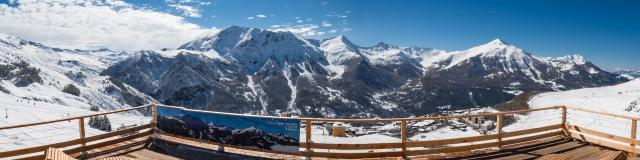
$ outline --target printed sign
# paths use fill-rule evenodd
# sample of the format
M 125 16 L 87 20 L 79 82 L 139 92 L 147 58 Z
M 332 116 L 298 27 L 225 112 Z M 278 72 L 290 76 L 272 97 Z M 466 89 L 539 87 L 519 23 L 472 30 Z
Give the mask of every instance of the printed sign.
M 204 112 L 182 108 L 164 107 L 159 106 L 157 111 L 158 115 L 158 129 L 164 132 L 175 135 L 205 140 L 220 143 L 270 150 L 286 152 L 299 152 L 300 128 L 300 120 L 294 119 L 274 118 L 235 114 Z

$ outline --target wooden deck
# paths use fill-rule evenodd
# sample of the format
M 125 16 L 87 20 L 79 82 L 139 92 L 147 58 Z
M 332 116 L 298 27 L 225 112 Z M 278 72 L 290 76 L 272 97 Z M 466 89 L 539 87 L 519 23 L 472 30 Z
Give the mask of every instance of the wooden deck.
M 557 138 L 551 138 L 547 139 L 541 140 L 525 144 L 511 146 L 507 146 L 498 151 L 491 151 L 484 153 L 466 153 L 466 155 L 449 155 L 453 157 L 439 157 L 442 159 L 462 159 L 471 160 L 492 159 L 503 160 L 526 159 L 560 160 L 576 159 L 583 160 L 616 160 L 627 159 L 626 153 L 617 150 L 569 139 Z
M 414 156 L 408 158 L 417 160 L 428 159 L 456 159 L 477 160 L 490 159 L 505 160 L 528 159 L 559 160 L 579 159 L 580 160 L 622 160 L 627 159 L 627 154 L 621 151 L 570 139 L 558 138 L 549 138 L 527 143 L 503 147 L 501 150 L 493 151 L 487 151 L 465 152 L 442 155 Z M 228 147 L 225 148 L 225 153 L 217 152 L 219 146 L 170 136 L 162 136 L 162 140 L 155 142 L 161 144 L 152 144 L 149 148 L 132 149 L 134 150 L 114 155 L 122 155 L 133 158 L 145 160 L 150 159 L 166 160 L 183 159 L 304 159 L 304 157 L 272 153 L 268 153 Z M 162 153 L 163 148 L 182 148 L 183 151 L 174 152 L 171 154 L 189 154 L 187 155 L 177 155 L 175 157 Z M 399 157 L 392 158 L 368 158 L 374 160 L 388 160 L 403 159 Z M 331 158 L 310 158 L 316 160 L 327 160 Z M 198 155 L 186 152 L 201 152 Z M 184 151 L 188 148 L 195 151 Z
M 640 118 L 572 108 L 563 106 L 504 112 L 432 117 L 397 118 L 375 119 L 334 119 L 312 118 L 295 118 L 310 124 L 315 121 L 326 122 L 400 122 L 401 138 L 402 142 L 390 143 L 356 144 L 342 144 L 316 143 L 311 141 L 311 125 L 305 125 L 305 141 L 300 142 L 300 152 L 292 153 L 279 152 L 268 150 L 260 150 L 254 147 L 238 146 L 217 143 L 200 139 L 184 137 L 169 134 L 157 129 L 157 105 L 152 105 L 95 114 L 34 123 L 0 127 L 0 130 L 32 126 L 65 121 L 77 120 L 79 127 L 79 139 L 8 151 L 0 151 L 0 159 L 43 159 L 45 150 L 52 147 L 63 149 L 66 154 L 81 159 L 99 159 L 117 156 L 127 157 L 133 159 L 167 160 L 182 159 L 335 159 L 343 158 L 360 159 L 404 159 L 400 157 L 415 159 L 574 159 L 636 159 L 635 155 L 640 153 L 640 140 L 636 138 L 637 132 L 637 122 Z M 451 119 L 479 116 L 496 116 L 497 122 L 496 133 L 487 135 L 422 141 L 407 141 L 407 121 Z M 143 108 L 150 107 L 152 120 L 149 124 L 142 125 L 97 135 L 85 136 L 84 119 L 94 116 L 110 114 Z M 594 113 L 604 116 L 625 119 L 631 122 L 629 136 L 621 136 L 566 123 L 567 110 Z M 561 111 L 562 117 L 561 121 L 557 124 L 506 132 L 502 130 L 504 117 L 509 115 L 544 110 L 550 110 Z M 225 147 L 224 152 L 219 152 L 220 145 Z

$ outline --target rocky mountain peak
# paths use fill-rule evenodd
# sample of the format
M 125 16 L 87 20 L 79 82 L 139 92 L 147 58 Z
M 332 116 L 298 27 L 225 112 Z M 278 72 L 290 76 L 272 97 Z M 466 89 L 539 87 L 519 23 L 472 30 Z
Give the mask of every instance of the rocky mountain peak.
M 307 40 L 297 35 L 290 32 L 276 32 L 263 29 L 251 28 L 235 26 L 230 26 L 213 35 L 198 38 L 185 44 L 177 49 L 181 49 L 195 51 L 215 51 L 220 55 L 226 57 L 230 57 L 241 64 L 247 72 L 252 73 L 258 70 L 269 59 L 273 59 L 275 63 L 280 65 L 287 64 L 294 64 L 306 60 L 323 61 L 324 54 L 313 44 Z
M 383 42 L 378 42 L 377 44 L 371 47 L 370 48 L 382 50 L 387 50 L 387 49 L 395 47 L 396 46 L 393 46 Z
M 510 45 L 510 44 L 506 42 L 501 39 L 497 38 L 498 39 L 495 39 L 487 43 L 487 45 L 502 46 L 506 45 Z
M 566 56 L 554 58 L 557 60 L 562 61 L 569 63 L 571 63 L 579 65 L 585 64 L 587 62 L 586 59 L 582 56 L 578 54 L 571 54 Z

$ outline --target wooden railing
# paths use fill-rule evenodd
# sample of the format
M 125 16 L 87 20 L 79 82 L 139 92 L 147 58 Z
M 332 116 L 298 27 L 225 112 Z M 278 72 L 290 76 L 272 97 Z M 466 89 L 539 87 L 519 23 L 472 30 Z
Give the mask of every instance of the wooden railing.
M 637 131 L 637 122 L 640 118 L 640 117 L 630 116 L 621 115 L 597 111 L 594 111 L 581 108 L 571 107 L 565 107 L 565 108 L 580 112 L 584 112 L 593 114 L 606 116 L 610 118 L 614 118 L 623 119 L 631 122 L 630 124 L 629 137 L 620 136 L 613 133 L 608 133 L 605 131 L 597 131 L 593 129 L 586 128 L 586 126 L 580 126 L 569 124 L 570 123 L 565 124 L 567 136 L 576 139 L 620 150 L 625 151 L 630 153 L 639 154 L 640 150 L 635 145 L 640 145 L 640 141 L 636 139 Z M 622 123 L 621 121 L 618 122 Z
M 85 129 L 85 119 L 93 117 L 118 113 L 142 109 L 152 109 L 152 114 L 155 114 L 156 105 L 146 105 L 137 107 L 130 108 L 106 112 L 86 115 L 72 117 L 46 121 L 0 127 L 0 131 L 4 130 L 35 126 L 67 121 L 78 121 L 78 138 L 71 140 L 44 145 L 8 151 L 0 151 L 0 159 L 4 158 L 15 157 L 11 159 L 44 159 L 44 152 L 48 147 L 61 148 L 66 148 L 64 153 L 73 154 L 83 153 L 90 150 L 107 146 L 138 138 L 141 138 L 152 134 L 154 130 L 150 130 L 155 124 L 155 118 L 151 123 L 106 133 L 87 137 Z
M 627 116 L 588 110 L 579 108 L 561 106 L 503 112 L 429 117 L 399 118 L 351 119 L 321 118 L 291 118 L 300 120 L 305 123 L 305 134 L 304 141 L 300 143 L 301 153 L 278 153 L 309 157 L 346 158 L 402 157 L 446 153 L 493 149 L 497 150 L 505 146 L 515 145 L 536 140 L 554 137 L 572 138 L 632 153 L 640 153 L 636 146 L 640 145 L 640 141 L 636 139 L 637 122 L 640 117 Z M 70 154 L 79 153 L 137 138 L 148 136 L 155 132 L 157 127 L 157 110 L 156 105 L 148 105 L 133 108 L 88 115 L 41 122 L 0 127 L 1 130 L 32 126 L 72 120 L 79 120 L 79 139 L 11 151 L 0 151 L 0 158 L 11 157 L 42 152 L 49 147 L 55 147 L 60 148 L 76 146 L 65 151 Z M 400 142 L 391 143 L 345 144 L 319 143 L 313 142 L 312 125 L 316 122 L 376 123 L 381 122 L 400 122 Z M 477 136 L 421 141 L 409 141 L 407 135 L 407 124 L 414 121 L 433 120 L 447 120 L 474 117 L 492 117 L 496 118 L 496 128 L 493 134 Z M 89 117 L 116 113 L 144 108 L 148 106 L 151 110 L 152 120 L 149 124 L 103 134 L 86 137 L 84 129 L 84 119 Z M 586 112 L 611 117 L 626 119 L 631 122 L 630 136 L 626 137 L 573 125 L 567 122 L 567 112 Z M 558 110 L 562 116 L 558 122 L 539 127 L 513 131 L 504 131 L 505 117 L 512 116 L 528 112 L 545 111 Z M 146 130 L 147 131 L 115 139 L 102 140 L 137 131 Z M 210 143 L 230 147 L 255 150 L 247 147 L 220 144 L 200 140 L 199 142 Z M 40 159 L 42 154 L 29 157 L 22 157 L 26 159 Z M 162 105 L 158 107 L 172 107 Z M 92 144 L 88 142 L 97 142 Z
M 309 157 L 348 158 L 364 158 L 387 157 L 406 157 L 410 156 L 434 154 L 459 152 L 490 148 L 516 144 L 534 140 L 565 135 L 562 129 L 562 121 L 558 119 L 558 123 L 542 127 L 516 131 L 507 132 L 503 131 L 505 116 L 529 112 L 559 109 L 565 108 L 561 106 L 544 108 L 503 112 L 445 116 L 429 117 L 403 118 L 369 119 L 337 119 L 315 118 L 299 118 L 307 124 L 305 129 L 306 135 L 306 142 L 301 142 L 301 146 L 305 150 L 300 154 Z M 380 122 L 400 122 L 400 142 L 394 143 L 345 144 L 318 143 L 312 142 L 311 125 L 315 122 L 334 122 L 357 123 Z M 442 120 L 475 117 L 488 117 L 495 116 L 497 121 L 496 130 L 495 134 L 458 138 L 421 141 L 407 141 L 407 123 L 412 121 L 431 120 Z M 373 149 L 385 149 L 385 151 L 377 152 L 368 152 Z M 317 149 L 326 149 L 333 150 L 334 152 L 324 151 L 317 151 Z M 335 152 L 337 150 L 349 150 L 346 152 Z M 356 152 L 352 150 L 366 150 L 363 152 Z

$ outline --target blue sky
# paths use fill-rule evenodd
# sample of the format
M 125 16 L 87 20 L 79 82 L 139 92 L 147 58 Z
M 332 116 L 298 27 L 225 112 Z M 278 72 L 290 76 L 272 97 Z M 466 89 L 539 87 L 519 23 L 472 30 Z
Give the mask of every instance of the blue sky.
M 410 0 L 401 1 L 379 0 L 358 1 L 352 0 L 323 0 L 319 1 L 303 0 L 221 0 L 208 1 L 202 0 L 124 1 L 133 8 L 170 14 L 181 18 L 174 21 L 197 25 L 196 29 L 219 29 L 232 25 L 254 27 L 278 30 L 290 30 L 311 38 L 325 38 L 343 34 L 360 46 L 369 46 L 381 41 L 395 45 L 429 47 L 451 51 L 462 50 L 499 38 L 504 40 L 536 55 L 545 56 L 559 56 L 574 53 L 583 55 L 589 60 L 600 66 L 607 68 L 620 67 L 640 70 L 640 53 L 637 48 L 640 41 L 640 1 L 559 1 L 553 0 L 531 1 L 516 1 L 494 0 L 489 1 L 455 0 L 440 1 Z M 10 7 L 18 4 L 5 1 Z

